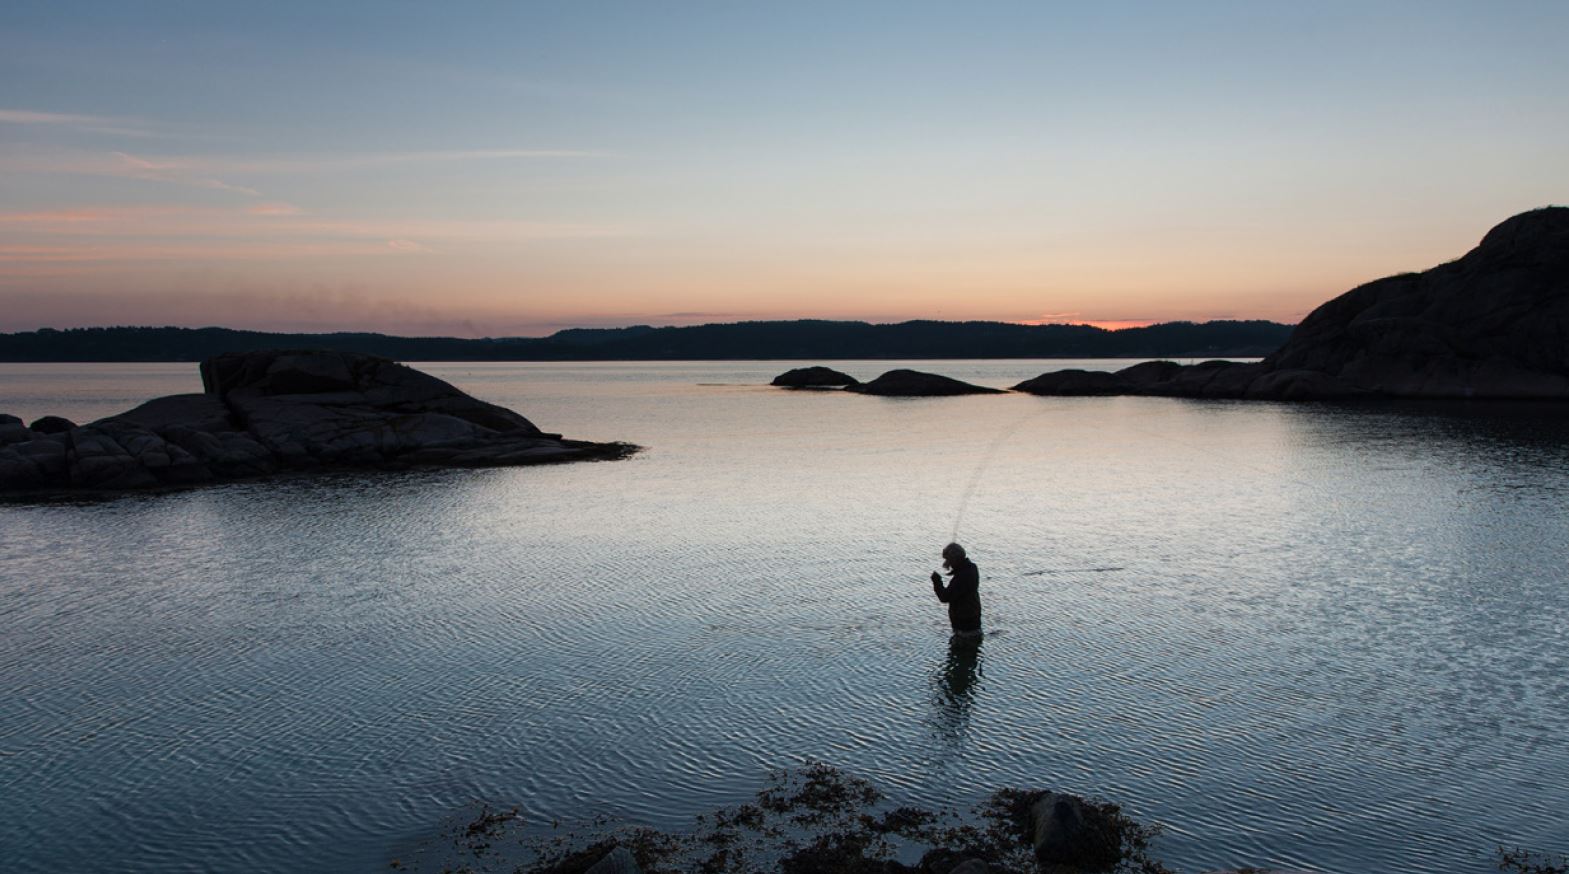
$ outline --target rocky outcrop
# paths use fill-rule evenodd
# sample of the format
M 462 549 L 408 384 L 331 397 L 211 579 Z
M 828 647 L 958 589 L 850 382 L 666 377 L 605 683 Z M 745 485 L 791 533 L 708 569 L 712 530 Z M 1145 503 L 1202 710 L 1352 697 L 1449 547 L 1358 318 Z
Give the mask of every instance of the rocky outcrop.
M 813 366 L 793 369 L 775 377 L 770 384 L 774 386 L 790 388 L 835 388 L 856 385 L 859 381 L 847 374 L 822 366 Z
M 0 491 L 76 488 L 114 490 L 184 485 L 257 476 L 279 471 L 328 467 L 494 466 L 625 457 L 634 447 L 567 440 L 541 431 L 516 412 L 474 399 L 439 379 L 383 358 L 351 353 L 307 351 L 264 351 L 217 356 L 200 365 L 206 393 L 159 397 L 127 412 L 82 426 L 58 427 L 68 421 L 48 416 L 29 429 L 13 416 L 0 416 Z
M 887 372 L 867 383 L 850 386 L 844 390 L 865 394 L 885 396 L 914 397 L 1002 393 L 1002 390 L 974 385 L 940 375 L 905 369 L 895 369 Z
M 1362 285 L 1318 307 L 1296 328 L 1283 346 L 1258 364 L 1211 362 L 1185 367 L 1169 362 L 1142 365 L 1106 377 L 1087 377 L 1071 371 L 1049 373 L 1020 384 L 1017 389 L 1038 394 L 1083 394 L 1094 393 L 1289 400 L 1339 399 L 1361 397 L 1534 399 L 1569 400 L 1569 207 L 1549 207 L 1513 216 L 1490 231 L 1476 248 L 1457 260 L 1420 273 L 1393 276 Z

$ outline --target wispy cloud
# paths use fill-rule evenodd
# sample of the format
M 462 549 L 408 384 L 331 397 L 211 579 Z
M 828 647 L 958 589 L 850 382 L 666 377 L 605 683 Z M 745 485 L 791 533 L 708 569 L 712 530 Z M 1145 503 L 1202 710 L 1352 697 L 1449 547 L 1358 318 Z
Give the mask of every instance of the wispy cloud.
M 385 247 L 389 250 L 395 252 L 409 254 L 429 253 L 434 251 L 427 246 L 414 240 L 401 239 L 392 239 L 385 242 Z
M 416 254 L 425 250 L 412 242 L 413 250 L 393 244 L 406 241 L 328 242 L 290 241 L 285 242 L 185 243 L 153 244 L 147 242 L 68 245 L 0 245 L 0 264 L 67 262 L 71 263 L 172 261 L 177 262 L 245 261 L 271 261 L 303 258 Z
M 291 204 L 275 202 L 254 204 L 245 210 L 247 215 L 258 216 L 293 216 L 302 214 L 303 210 Z
M 228 192 L 257 198 L 265 196 L 258 188 L 232 181 L 235 177 L 328 174 L 380 169 L 413 164 L 597 158 L 608 157 L 614 153 L 588 150 L 546 149 L 470 149 L 452 150 L 292 156 L 170 156 L 135 154 L 125 151 L 93 152 L 54 150 L 32 152 L 16 150 L 0 153 L 0 173 L 62 174 L 135 179 L 192 188 Z M 21 113 L 27 117 L 50 114 Z
M 120 152 L 113 152 L 113 156 L 118 159 L 123 172 L 109 174 L 144 180 L 157 181 L 213 190 L 229 191 L 255 197 L 262 196 L 260 191 L 250 187 L 233 184 L 191 169 L 188 163 L 176 160 L 151 160 Z
M 218 261 L 297 257 L 426 255 L 443 253 L 436 244 L 460 245 L 619 237 L 630 236 L 634 230 L 620 226 L 526 220 L 349 219 L 316 217 L 289 203 L 268 202 L 245 206 L 218 207 L 165 204 L 130 206 L 92 206 L 67 209 L 0 212 L 0 228 L 5 228 L 7 245 L 0 249 L 0 263 L 74 263 L 140 261 Z
M 30 233 L 39 235 L 110 238 L 227 237 L 301 237 L 398 240 L 499 241 L 586 239 L 636 236 L 639 232 L 634 226 L 518 219 L 445 220 L 441 219 L 365 219 L 317 217 L 291 204 L 270 202 L 244 207 L 210 207 L 175 204 L 82 207 L 70 209 L 0 212 L 0 225 L 10 225 L 13 233 Z
M 152 137 L 157 135 L 144 121 L 83 114 L 48 112 L 18 109 L 0 109 L 0 124 L 28 125 L 62 127 L 81 131 L 131 137 Z

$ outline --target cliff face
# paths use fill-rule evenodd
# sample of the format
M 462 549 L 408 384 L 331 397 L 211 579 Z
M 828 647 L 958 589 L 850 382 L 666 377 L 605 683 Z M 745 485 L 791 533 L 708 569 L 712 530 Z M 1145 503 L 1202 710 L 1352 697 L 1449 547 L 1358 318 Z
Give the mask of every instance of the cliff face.
M 1476 248 L 1457 260 L 1420 273 L 1393 276 L 1364 284 L 1321 305 L 1299 325 L 1281 348 L 1257 365 L 1210 362 L 1188 367 L 1167 366 L 1152 380 L 1137 368 L 1090 381 L 1080 373 L 1048 373 L 1015 387 L 1036 394 L 1130 394 L 1199 397 L 1304 400 L 1370 396 L 1420 398 L 1569 399 L 1569 207 L 1548 207 L 1514 216 L 1491 230 Z

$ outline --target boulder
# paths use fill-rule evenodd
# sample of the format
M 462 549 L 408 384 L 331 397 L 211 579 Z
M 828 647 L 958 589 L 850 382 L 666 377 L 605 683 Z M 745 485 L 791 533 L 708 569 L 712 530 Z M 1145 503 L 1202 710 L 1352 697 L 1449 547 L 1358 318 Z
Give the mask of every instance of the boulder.
M 1109 805 L 1097 805 L 1070 794 L 1047 792 L 1030 807 L 1030 835 L 1037 861 L 1049 871 L 1054 865 L 1090 872 L 1112 871 L 1122 860 L 1122 843 L 1121 826 L 1115 816 L 1115 808 Z
M 999 389 L 978 386 L 936 374 L 906 369 L 897 369 L 886 372 L 870 382 L 846 387 L 847 391 L 873 395 L 910 397 L 1005 393 Z
M 586 870 L 584 874 L 641 874 L 641 870 L 630 850 L 623 846 L 616 846 L 607 853 L 601 859 Z
M 50 415 L 42 417 L 34 421 L 29 427 L 31 431 L 41 434 L 52 434 L 65 433 L 76 427 L 72 421 L 63 417 Z
M 36 435 L 24 425 L 21 419 L 15 416 L 0 414 L 0 446 L 24 442 L 32 440 Z
M 790 388 L 834 388 L 859 384 L 857 379 L 847 374 L 822 366 L 814 366 L 792 369 L 772 379 L 771 385 Z

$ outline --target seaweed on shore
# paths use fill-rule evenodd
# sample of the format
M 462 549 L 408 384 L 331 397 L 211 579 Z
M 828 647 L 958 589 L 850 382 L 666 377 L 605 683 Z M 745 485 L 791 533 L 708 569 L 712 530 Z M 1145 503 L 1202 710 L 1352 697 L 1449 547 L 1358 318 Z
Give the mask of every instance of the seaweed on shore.
M 983 861 L 994 874 L 1031 874 L 1044 870 L 1037 865 L 1030 839 L 1029 810 L 1044 792 L 1002 789 L 968 811 L 892 805 L 872 783 L 821 763 L 810 763 L 801 768 L 774 771 L 754 801 L 698 816 L 691 831 L 672 833 L 646 828 L 614 825 L 602 818 L 578 828 L 527 822 L 517 811 L 482 807 L 474 820 L 453 826 L 449 852 L 432 852 L 436 858 L 395 863 L 400 870 L 438 871 L 448 874 L 581 874 L 618 846 L 626 848 L 646 874 L 765 874 L 922 874 L 947 871 L 966 860 Z M 1158 830 L 1132 821 L 1113 803 L 1091 802 L 1111 822 L 1108 839 L 1115 850 L 1105 866 L 1053 869 L 1062 872 L 1082 870 L 1118 871 L 1133 874 L 1169 874 L 1149 853 L 1149 840 Z
M 1509 874 L 1569 874 L 1569 856 L 1539 852 L 1517 847 L 1511 849 L 1500 846 L 1497 851 L 1498 860 L 1497 865 L 1498 869 Z

